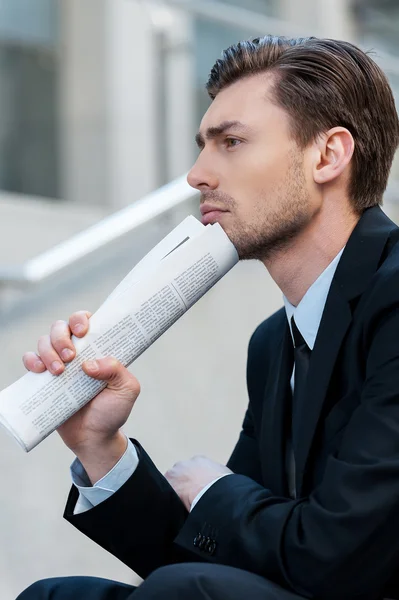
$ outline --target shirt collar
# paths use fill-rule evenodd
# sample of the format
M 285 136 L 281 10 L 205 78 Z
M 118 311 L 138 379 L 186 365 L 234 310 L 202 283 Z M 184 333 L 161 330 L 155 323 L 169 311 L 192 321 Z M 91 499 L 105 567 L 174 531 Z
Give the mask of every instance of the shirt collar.
M 291 319 L 294 315 L 295 322 L 299 330 L 310 349 L 313 350 L 329 290 L 338 264 L 344 249 L 344 247 L 310 287 L 300 302 L 296 307 L 291 304 L 285 296 L 283 296 L 287 318 L 289 323 L 291 334 L 292 336 L 291 325 Z

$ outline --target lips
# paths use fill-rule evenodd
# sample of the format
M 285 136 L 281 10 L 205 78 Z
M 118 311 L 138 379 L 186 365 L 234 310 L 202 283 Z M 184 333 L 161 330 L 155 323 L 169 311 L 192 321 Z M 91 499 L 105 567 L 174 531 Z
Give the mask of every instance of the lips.
M 214 212 L 228 212 L 224 209 L 213 205 L 207 204 L 206 203 L 200 206 L 200 211 L 202 216 L 206 215 L 207 213 Z
M 204 204 L 200 206 L 200 211 L 202 215 L 201 221 L 203 225 L 207 225 L 212 224 L 218 222 L 222 215 L 228 212 L 228 211 L 220 207 L 208 204 Z

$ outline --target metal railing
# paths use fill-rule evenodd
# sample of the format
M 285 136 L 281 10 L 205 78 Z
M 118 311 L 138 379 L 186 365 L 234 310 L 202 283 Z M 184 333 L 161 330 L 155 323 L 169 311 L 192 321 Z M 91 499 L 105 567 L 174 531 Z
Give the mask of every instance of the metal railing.
M 0 267 L 0 283 L 24 283 L 28 284 L 40 282 L 69 266 L 98 249 L 103 247 L 115 240 L 168 211 L 191 199 L 196 195 L 196 191 L 187 184 L 186 176 L 179 178 L 151 193 L 127 207 L 109 216 L 65 241 L 29 260 L 20 266 L 6 267 Z

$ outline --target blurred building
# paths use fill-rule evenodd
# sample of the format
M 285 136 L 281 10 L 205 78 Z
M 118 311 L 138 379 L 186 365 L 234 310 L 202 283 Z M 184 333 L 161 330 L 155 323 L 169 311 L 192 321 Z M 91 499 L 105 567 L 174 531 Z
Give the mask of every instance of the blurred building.
M 203 86 L 212 64 L 223 48 L 239 39 L 267 32 L 291 35 L 312 34 L 349 39 L 368 49 L 374 49 L 396 88 L 399 74 L 399 6 L 395 0 L 283 0 L 158 0 L 0 0 L 0 189 L 8 191 L 112 209 L 127 204 L 188 169 L 194 157 L 193 134 L 208 102 Z

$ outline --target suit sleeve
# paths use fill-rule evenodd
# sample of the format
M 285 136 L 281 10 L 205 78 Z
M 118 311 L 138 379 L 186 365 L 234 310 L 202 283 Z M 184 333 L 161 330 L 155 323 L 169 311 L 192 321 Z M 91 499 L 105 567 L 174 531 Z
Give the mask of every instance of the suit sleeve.
M 254 432 L 252 408 L 250 405 L 246 412 L 242 429 L 240 436 L 231 456 L 226 464 L 234 473 L 244 475 L 260 483 L 261 481 L 261 470 L 259 458 L 259 452 L 257 443 Z
M 255 481 L 243 475 L 232 475 L 219 480 L 201 499 L 182 527 L 176 541 L 182 547 L 192 547 L 194 536 L 206 526 L 215 532 L 216 549 L 210 560 L 257 573 L 292 589 L 303 596 L 328 600 L 373 599 L 379 597 L 385 584 L 395 572 L 399 558 L 399 309 L 395 308 L 375 325 L 368 350 L 364 383 L 359 404 L 346 427 L 339 450 L 328 458 L 322 482 L 308 498 L 297 500 L 277 498 Z
M 153 570 L 163 565 L 193 559 L 192 552 L 175 545 L 174 540 L 185 521 L 187 512 L 182 502 L 164 477 L 157 469 L 142 447 L 133 439 L 139 455 L 139 462 L 135 471 L 125 484 L 110 497 L 88 511 L 75 515 L 74 511 L 79 494 L 77 489 L 73 486 L 69 495 L 64 516 L 74 526 L 102 547 L 114 555 L 144 578 Z
M 187 517 L 187 511 L 177 495 L 138 442 L 134 441 L 139 455 L 139 462 L 135 471 L 125 484 L 110 497 L 88 511 L 78 514 L 74 513 L 79 494 L 77 489 L 74 485 L 70 492 L 64 515 L 69 522 L 95 542 L 118 558 L 144 578 L 153 570 L 163 565 L 190 560 L 202 561 L 207 560 L 207 556 L 198 556 L 192 543 L 185 547 L 175 544 L 175 540 Z M 251 407 L 246 414 L 242 433 L 228 464 L 233 471 L 260 480 L 260 468 Z M 255 340 L 250 346 L 248 365 L 249 374 L 257 367 L 255 363 L 258 349 Z
M 265 384 L 265 371 L 263 363 L 264 357 L 264 350 L 262 326 L 254 332 L 251 338 L 248 349 L 247 372 L 247 384 L 249 397 L 252 399 L 247 409 L 238 441 L 228 462 L 227 465 L 234 473 L 245 475 L 261 484 L 262 479 L 261 468 L 257 438 L 257 433 L 255 428 L 260 419 L 254 416 L 254 406 L 260 406 L 262 400 Z

